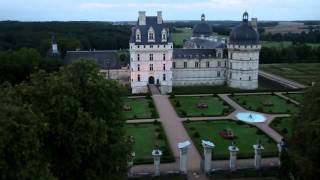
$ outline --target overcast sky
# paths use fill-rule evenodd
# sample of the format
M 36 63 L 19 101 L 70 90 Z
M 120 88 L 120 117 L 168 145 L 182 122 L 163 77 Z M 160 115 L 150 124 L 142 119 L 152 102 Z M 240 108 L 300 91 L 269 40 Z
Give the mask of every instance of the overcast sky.
M 78 21 L 82 20 L 97 21 L 126 21 L 137 20 L 137 11 L 142 10 L 147 11 L 147 15 L 155 15 L 157 11 L 162 10 L 165 20 L 199 20 L 202 13 L 206 13 L 206 19 L 211 20 L 240 20 L 243 11 L 247 10 L 251 16 L 256 17 L 261 20 L 320 20 L 320 0 L 0 0 L 0 20 L 42 21 L 51 21 L 55 20 L 62 21 L 68 21 L 73 20 Z

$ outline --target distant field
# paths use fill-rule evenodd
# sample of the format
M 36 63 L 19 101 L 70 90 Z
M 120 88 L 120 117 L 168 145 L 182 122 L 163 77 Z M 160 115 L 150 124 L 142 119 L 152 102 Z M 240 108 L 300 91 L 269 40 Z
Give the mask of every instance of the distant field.
M 292 43 L 291 41 L 284 41 L 280 42 L 272 41 L 263 41 L 262 44 L 263 47 L 284 47 L 284 48 L 289 46 L 293 44 Z M 314 43 L 305 43 L 308 45 L 314 47 L 319 47 L 320 45 L 320 43 L 312 44 Z
M 173 41 L 176 47 L 177 46 L 183 46 L 184 42 L 182 41 L 187 40 L 192 36 L 192 29 L 190 28 L 175 28 L 179 31 L 183 31 L 182 32 L 174 33 L 172 33 Z
M 305 85 L 309 85 L 313 82 L 319 81 L 320 73 L 320 63 L 294 63 L 290 64 L 261 64 L 260 67 L 261 70 L 268 72 L 287 78 Z

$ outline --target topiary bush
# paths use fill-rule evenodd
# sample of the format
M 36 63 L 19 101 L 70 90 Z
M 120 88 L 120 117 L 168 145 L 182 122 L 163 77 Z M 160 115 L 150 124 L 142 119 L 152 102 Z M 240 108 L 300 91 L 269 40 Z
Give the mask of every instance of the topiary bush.
M 280 131 L 284 134 L 288 134 L 288 129 L 286 128 L 284 128 Z
M 149 92 L 146 96 L 146 99 L 151 99 L 151 94 Z
M 262 135 L 263 133 L 263 131 L 259 129 L 257 129 L 256 134 L 258 135 Z
M 158 140 L 163 140 L 164 139 L 164 135 L 161 133 L 159 133 L 157 137 Z
M 176 100 L 175 103 L 176 108 L 177 107 L 181 107 L 180 101 Z
M 199 132 L 195 131 L 197 132 L 194 132 L 193 136 L 196 138 L 200 138 L 200 136 Z
M 180 113 L 182 117 L 186 117 L 187 115 L 187 113 L 183 110 L 181 110 Z
M 152 101 L 149 101 L 148 104 L 149 109 L 150 108 L 154 108 L 154 105 Z
M 171 93 L 169 97 L 170 99 L 174 99 L 175 98 L 175 94 L 173 93 Z
M 188 128 L 192 131 L 194 131 L 196 129 L 193 127 Z

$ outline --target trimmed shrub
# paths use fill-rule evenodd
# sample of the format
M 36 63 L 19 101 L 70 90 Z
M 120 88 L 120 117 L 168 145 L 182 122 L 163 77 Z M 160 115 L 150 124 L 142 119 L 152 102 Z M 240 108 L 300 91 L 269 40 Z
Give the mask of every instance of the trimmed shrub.
M 156 118 L 153 122 L 153 124 L 159 124 L 159 122 Z
M 284 128 L 280 131 L 284 134 L 288 134 L 288 129 L 286 128 Z
M 183 110 L 180 111 L 181 116 L 186 117 L 187 115 L 187 113 Z
M 247 104 L 246 101 L 243 101 L 242 104 L 244 106 Z
M 148 104 L 149 109 L 150 108 L 154 108 L 154 105 L 152 101 L 149 101 Z
M 177 107 L 181 107 L 180 101 L 176 100 L 175 103 L 176 108 Z
M 149 92 L 146 96 L 146 99 L 151 99 L 151 94 Z
M 189 123 L 192 121 L 189 119 L 188 119 L 184 122 Z
M 162 130 L 161 128 L 156 128 L 155 131 L 159 133 L 163 131 Z
M 151 116 L 154 118 L 158 117 L 157 116 L 157 114 L 156 110 L 152 110 L 151 112 Z
M 197 132 L 194 132 L 193 136 L 196 138 L 200 138 L 200 136 L 199 132 L 195 131 Z
M 237 123 L 235 124 L 239 125 L 243 125 L 244 123 L 244 122 L 239 120 L 235 122 Z
M 203 113 L 201 113 L 201 116 L 204 117 L 206 115 Z
M 164 139 L 164 137 L 162 133 L 159 133 L 157 137 L 158 140 L 160 140 Z
M 263 133 L 263 131 L 259 129 L 257 129 L 256 134 L 258 135 L 262 135 Z
M 196 129 L 193 127 L 188 128 L 192 131 L 194 131 Z
M 169 97 L 170 99 L 174 99 L 175 98 L 175 94 L 173 93 L 171 93 Z
M 287 101 L 287 104 L 289 104 L 291 103 L 291 100 L 287 99 L 286 103 Z
M 259 106 L 260 107 L 257 107 L 256 111 L 261 112 L 263 112 L 263 108 Z
M 137 115 L 134 115 L 133 118 L 136 119 L 137 119 Z

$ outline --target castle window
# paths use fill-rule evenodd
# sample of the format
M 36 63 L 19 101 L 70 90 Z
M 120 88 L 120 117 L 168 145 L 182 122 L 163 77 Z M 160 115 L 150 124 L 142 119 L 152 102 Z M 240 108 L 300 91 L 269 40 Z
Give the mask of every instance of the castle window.
M 140 48 L 139 44 L 137 47 L 138 48 Z
M 166 46 L 167 45 L 163 45 L 164 49 Z
M 162 42 L 166 42 L 167 40 L 167 34 L 165 29 L 163 29 L 161 33 L 162 35 Z
M 230 53 L 230 59 L 233 59 L 233 53 Z
M 151 26 L 148 31 L 148 41 L 150 42 L 154 42 L 154 38 L 155 40 L 154 35 L 155 33 L 153 28 Z
M 163 64 L 163 70 L 166 70 L 166 66 L 167 65 Z
M 153 54 L 150 54 L 149 56 L 149 60 L 152 61 L 153 61 Z
M 210 62 L 208 60 L 206 63 L 206 67 L 209 68 L 210 66 Z
M 199 67 L 199 63 L 197 62 L 195 62 L 195 68 L 198 68 Z
M 232 72 L 230 72 L 229 77 L 231 80 L 232 78 Z
M 221 62 L 219 60 L 218 62 L 218 67 L 222 66 L 221 65 Z
M 166 81 L 166 74 L 163 74 L 163 81 Z
M 153 48 L 153 45 L 150 45 L 150 48 Z
M 187 62 L 184 62 L 184 68 L 187 68 Z
M 140 54 L 137 54 L 137 61 L 140 61 Z
M 140 64 L 138 64 L 137 67 L 138 71 L 140 71 Z
M 218 53 L 218 58 L 221 58 L 221 53 Z
M 232 63 L 230 63 L 230 69 L 232 69 Z
M 220 71 L 217 72 L 217 77 L 220 77 Z
M 150 71 L 153 71 L 153 64 L 150 64 L 149 67 Z
M 165 62 L 166 58 L 166 54 L 163 54 L 163 59 Z
M 176 67 L 176 62 L 172 62 L 174 63 L 171 65 L 173 65 L 173 69 L 177 68 Z
M 249 76 L 249 81 L 251 81 L 251 76 Z
M 141 42 L 141 33 L 139 29 L 137 29 L 136 32 L 136 40 L 137 42 Z
M 140 82 L 140 75 L 139 73 L 137 78 L 138 82 Z

